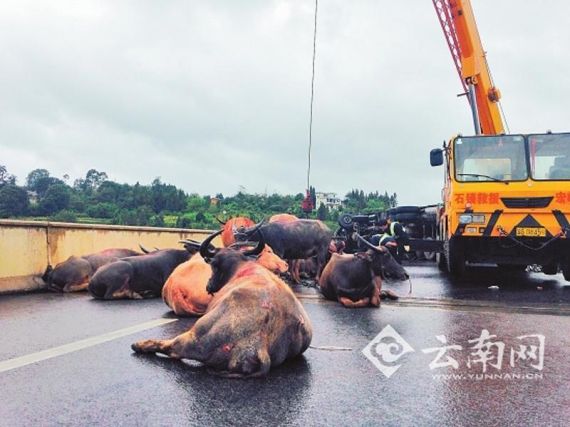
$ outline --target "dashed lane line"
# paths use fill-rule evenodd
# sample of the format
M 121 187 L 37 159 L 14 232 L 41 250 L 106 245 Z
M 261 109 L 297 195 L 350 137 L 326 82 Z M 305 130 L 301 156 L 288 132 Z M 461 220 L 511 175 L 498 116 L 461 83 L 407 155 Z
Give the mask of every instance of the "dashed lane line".
M 142 331 L 170 323 L 177 321 L 179 319 L 157 319 L 136 325 L 100 335 L 41 351 L 3 361 L 0 361 L 0 373 L 8 371 L 56 357 L 81 350 L 87 348 L 110 341 Z

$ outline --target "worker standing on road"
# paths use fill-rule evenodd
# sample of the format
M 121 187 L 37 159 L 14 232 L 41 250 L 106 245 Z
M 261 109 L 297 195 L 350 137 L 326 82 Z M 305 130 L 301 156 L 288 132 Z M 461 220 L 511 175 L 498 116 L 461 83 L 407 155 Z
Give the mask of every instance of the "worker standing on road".
M 392 217 L 388 217 L 388 220 L 381 220 L 378 225 L 383 233 L 379 239 L 379 244 L 388 247 L 396 260 L 400 263 L 404 253 L 410 251 L 410 239 L 408 234 L 400 222 L 394 221 Z

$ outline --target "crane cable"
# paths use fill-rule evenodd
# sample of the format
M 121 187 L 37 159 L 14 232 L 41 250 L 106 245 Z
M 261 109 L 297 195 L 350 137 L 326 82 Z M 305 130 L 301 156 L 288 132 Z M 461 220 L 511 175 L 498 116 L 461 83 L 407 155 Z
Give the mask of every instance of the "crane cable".
M 307 191 L 311 190 L 310 189 L 310 181 L 311 159 L 312 137 L 313 110 L 314 96 L 314 89 L 315 69 L 316 47 L 317 25 L 318 0 L 315 0 L 314 28 L 313 47 L 312 70 L 311 88 L 310 111 L 309 135 L 308 158 L 307 181 Z

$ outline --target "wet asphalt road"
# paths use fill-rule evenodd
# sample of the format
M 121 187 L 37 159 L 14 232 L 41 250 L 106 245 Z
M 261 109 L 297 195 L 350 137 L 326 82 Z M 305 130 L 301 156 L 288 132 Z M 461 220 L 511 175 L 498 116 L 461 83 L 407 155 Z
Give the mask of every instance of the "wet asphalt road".
M 136 355 L 130 349 L 130 343 L 143 338 L 168 338 L 188 329 L 195 320 L 183 319 L 13 369 L 0 372 L 0 422 L 1 426 L 62 425 L 491 425 L 567 425 L 570 414 L 570 289 L 560 276 L 548 276 L 538 273 L 500 276 L 494 269 L 480 268 L 470 272 L 470 280 L 451 281 L 432 266 L 409 266 L 415 293 L 396 302 L 383 302 L 382 308 L 349 310 L 320 298 L 313 289 L 296 288 L 315 328 L 312 346 L 303 356 L 272 370 L 265 380 L 229 380 L 212 376 L 197 363 L 173 361 L 168 358 Z M 0 371 L 2 362 L 157 319 L 175 319 L 161 300 L 97 302 L 85 294 L 66 295 L 38 293 L 0 297 Z M 383 367 L 400 367 L 388 378 L 361 352 L 388 324 L 410 347 L 395 347 L 391 353 L 373 345 L 372 354 Z M 484 329 L 496 335 L 486 367 L 489 377 L 483 377 L 483 365 L 469 341 L 480 337 Z M 542 369 L 536 368 L 540 351 L 510 363 L 511 349 L 520 349 L 520 344 L 539 345 L 536 335 L 545 336 Z M 452 358 L 458 366 L 431 367 L 438 353 L 428 349 L 455 346 L 439 359 L 440 364 Z M 408 285 L 404 283 L 389 286 L 404 296 Z M 382 344 L 399 343 L 397 338 L 383 337 Z M 504 349 L 500 367 L 496 358 L 501 343 Z M 487 289 L 492 285 L 499 286 L 498 290 Z

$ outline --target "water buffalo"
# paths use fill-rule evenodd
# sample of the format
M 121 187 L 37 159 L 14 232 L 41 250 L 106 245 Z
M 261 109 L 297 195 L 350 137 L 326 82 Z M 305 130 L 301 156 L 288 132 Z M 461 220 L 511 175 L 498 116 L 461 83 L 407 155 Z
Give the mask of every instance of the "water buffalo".
M 228 220 L 224 222 L 218 219 L 218 221 L 222 224 L 222 228 L 221 239 L 224 247 L 228 247 L 232 245 L 236 241 L 234 235 L 238 230 L 254 226 L 256 222 L 246 217 L 236 217 Z
M 110 264 L 104 266 L 95 273 L 89 282 L 88 290 L 94 298 L 107 300 L 127 298 L 136 299 L 160 297 L 163 286 L 167 278 L 178 265 L 188 260 L 199 248 L 199 242 L 185 243 L 185 250 L 171 249 L 157 250 L 144 255 L 123 258 Z
M 200 254 L 194 254 L 190 260 L 183 263 L 176 267 L 166 282 L 162 290 L 162 297 L 165 303 L 179 316 L 202 316 L 206 311 L 208 305 L 213 297 L 205 290 L 212 273 L 210 265 L 204 260 Z M 287 263 L 274 254 L 270 247 L 266 245 L 256 261 L 267 269 L 276 273 L 285 273 L 288 268 Z
M 320 278 L 319 285 L 322 294 L 328 299 L 338 301 L 344 306 L 349 308 L 364 307 L 369 305 L 377 307 L 380 305 L 380 300 L 382 284 L 382 278 L 387 274 L 396 279 L 407 280 L 409 276 L 401 265 L 397 263 L 386 247 L 375 246 L 358 236 L 369 249 L 365 252 L 341 255 L 333 254 L 329 262 L 324 269 Z
M 242 239 L 253 240 L 262 235 L 264 241 L 272 247 L 274 251 L 280 258 L 288 260 L 301 259 L 306 259 L 316 255 L 317 267 L 317 280 L 326 262 L 328 250 L 332 237 L 332 231 L 322 222 L 317 220 L 299 219 L 299 220 L 287 222 L 276 222 L 265 224 L 262 222 L 235 234 L 238 241 Z
M 42 278 L 47 284 L 49 290 L 60 292 L 73 292 L 86 290 L 90 279 L 97 270 L 101 267 L 112 262 L 116 261 L 120 258 L 140 255 L 140 253 L 129 249 L 107 249 L 99 252 L 79 257 L 77 256 L 71 256 L 67 260 L 57 264 L 54 268 L 48 266 Z
M 144 340 L 132 344 L 133 351 L 149 353 L 163 353 L 173 358 L 198 360 L 211 368 L 211 372 L 230 378 L 244 378 L 266 376 L 270 368 L 302 353 L 308 348 L 312 338 L 312 326 L 304 309 L 288 286 L 270 271 L 248 258 L 260 253 L 263 246 L 263 236 L 255 249 L 243 252 L 226 247 L 215 251 L 208 248 L 208 240 L 213 238 L 218 232 L 204 241 L 200 253 L 210 263 L 213 273 L 207 285 L 208 292 L 215 293 L 205 315 L 199 319 L 189 331 L 169 340 Z
M 290 273 L 292 278 L 295 283 L 299 283 L 302 276 L 306 279 L 314 280 L 317 275 L 317 258 L 314 256 L 310 258 L 293 260 L 289 263 L 291 264 Z M 327 263 L 332 255 L 332 254 L 336 253 L 340 254 L 343 253 L 345 245 L 344 241 L 340 240 L 332 240 L 329 245 L 327 257 Z

